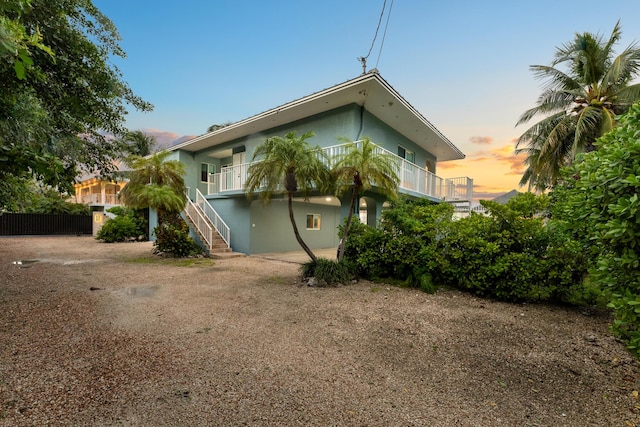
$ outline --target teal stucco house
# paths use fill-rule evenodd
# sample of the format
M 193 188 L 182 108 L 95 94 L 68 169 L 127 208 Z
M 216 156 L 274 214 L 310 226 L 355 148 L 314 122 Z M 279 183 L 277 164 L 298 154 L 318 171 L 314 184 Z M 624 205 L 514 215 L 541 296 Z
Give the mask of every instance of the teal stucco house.
M 368 136 L 378 147 L 398 157 L 399 192 L 436 201 L 467 205 L 472 201 L 473 181 L 469 178 L 442 179 L 435 174 L 438 162 L 465 158 L 462 152 L 457 148 L 378 74 L 374 71 L 205 134 L 170 148 L 172 158 L 185 163 L 187 173 L 185 178 L 190 201 L 185 214 L 202 241 L 214 251 L 220 247 L 247 254 L 300 250 L 292 231 L 285 199 L 273 199 L 267 206 L 256 197 L 250 201 L 243 190 L 254 149 L 269 137 L 280 136 L 295 130 L 299 135 L 311 131 L 316 135 L 308 141 L 313 145 L 318 145 L 331 154 L 340 150 L 340 136 L 355 141 Z M 308 199 L 296 198 L 294 205 L 296 221 L 305 242 L 313 249 L 337 247 L 338 243 L 337 228 L 349 211 L 350 194 L 338 198 L 331 194 L 315 194 Z M 359 205 L 360 220 L 374 226 L 378 221 L 386 199 L 374 192 L 362 196 Z

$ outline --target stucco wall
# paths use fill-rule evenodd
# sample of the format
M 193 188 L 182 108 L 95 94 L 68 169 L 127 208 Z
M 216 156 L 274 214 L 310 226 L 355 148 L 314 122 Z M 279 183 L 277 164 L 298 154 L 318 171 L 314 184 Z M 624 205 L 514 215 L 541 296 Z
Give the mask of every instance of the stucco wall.
M 251 246 L 250 253 L 281 252 L 299 250 L 301 249 L 295 237 L 288 214 L 287 201 L 283 199 L 277 199 L 266 205 L 256 200 L 251 205 L 251 219 L 250 230 Z M 338 246 L 337 228 L 340 220 L 340 211 L 339 207 L 324 205 L 313 204 L 306 202 L 294 202 L 294 215 L 301 237 L 310 248 L 329 248 Z M 306 214 L 321 214 L 321 225 L 320 230 L 306 230 Z

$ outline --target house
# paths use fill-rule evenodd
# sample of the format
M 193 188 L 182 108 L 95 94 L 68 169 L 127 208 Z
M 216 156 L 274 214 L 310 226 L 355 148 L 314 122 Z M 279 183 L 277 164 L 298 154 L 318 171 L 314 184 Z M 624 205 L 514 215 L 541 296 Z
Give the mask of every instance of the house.
M 170 148 L 171 158 L 185 163 L 187 172 L 185 179 L 191 201 L 187 209 L 187 216 L 205 242 L 212 242 L 218 233 L 233 251 L 249 254 L 298 250 L 298 245 L 292 232 L 285 200 L 275 199 L 266 205 L 256 197 L 250 201 L 243 190 L 254 149 L 269 137 L 280 136 L 295 130 L 299 135 L 311 131 L 316 135 L 308 141 L 313 145 L 318 145 L 330 155 L 338 153 L 344 145 L 338 138 L 343 137 L 356 141 L 368 136 L 379 148 L 398 157 L 399 192 L 416 197 L 423 197 L 438 202 L 471 203 L 474 183 L 470 178 L 443 179 L 435 174 L 438 162 L 465 158 L 462 152 L 457 148 L 378 74 L 374 71 L 205 134 Z M 295 217 L 303 239 L 312 248 L 329 248 L 338 246 L 337 228 L 348 214 L 350 194 L 337 198 L 332 194 L 315 194 L 307 200 L 296 198 L 294 205 Z M 370 225 L 378 223 L 385 198 L 372 191 L 360 199 L 359 216 Z
M 118 197 L 121 190 L 127 184 L 127 180 L 121 179 L 114 181 L 108 181 L 95 176 L 91 177 L 86 177 L 79 182 L 74 184 L 75 194 L 73 197 L 73 202 L 88 205 L 92 211 L 105 211 L 111 207 L 120 204 Z

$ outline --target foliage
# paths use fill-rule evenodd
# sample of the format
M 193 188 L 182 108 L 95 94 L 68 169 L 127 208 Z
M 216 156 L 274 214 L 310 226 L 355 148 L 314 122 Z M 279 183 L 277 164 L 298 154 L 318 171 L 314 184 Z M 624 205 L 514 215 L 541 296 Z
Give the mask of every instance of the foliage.
M 311 260 L 305 263 L 301 267 L 301 272 L 303 277 L 307 278 L 314 277 L 321 284 L 331 285 L 344 284 L 348 283 L 353 277 L 351 266 L 347 263 L 320 257 L 315 260 Z
M 580 245 L 552 232 L 542 218 L 532 216 L 535 206 L 544 206 L 547 202 L 526 193 L 511 200 L 505 205 L 486 201 L 480 202 L 488 209 L 489 216 L 473 214 L 452 224 L 445 237 L 439 242 L 437 251 L 443 254 L 438 273 L 441 283 L 470 291 L 476 294 L 511 301 L 534 300 L 546 300 L 568 302 L 578 302 L 576 298 L 582 294 L 583 280 L 586 268 Z
M 342 233 L 342 237 L 338 250 L 338 262 L 344 258 L 345 244 L 348 239 L 349 231 L 357 201 L 364 191 L 374 189 L 392 200 L 397 199 L 397 190 L 399 183 L 399 178 L 395 171 L 397 166 L 395 157 L 379 150 L 367 137 L 358 142 L 349 141 L 345 152 L 336 156 L 334 166 L 331 172 L 336 185 L 336 195 L 343 195 L 347 190 L 351 190 L 351 201 L 348 215 Z
M 525 112 L 516 125 L 524 124 L 539 116 L 544 117 L 523 133 L 516 142 L 516 153 L 527 153 L 527 169 L 520 183 L 540 189 L 554 186 L 560 176 L 560 168 L 572 163 L 577 153 L 593 151 L 595 139 L 616 127 L 616 115 L 626 112 L 633 103 L 640 99 L 640 84 L 634 82 L 640 71 L 640 48 L 633 43 L 615 58 L 613 49 L 621 37 L 621 29 L 619 21 L 615 26 L 608 40 L 603 40 L 602 36 L 586 32 L 575 36 L 573 41 L 557 49 L 554 60 L 550 66 L 536 65 L 530 67 L 536 76 L 547 80 L 535 107 Z M 566 71 L 560 70 L 559 65 L 566 65 Z
M 426 199 L 410 200 L 404 196 L 392 202 L 390 207 L 382 212 L 381 227 L 369 227 L 354 219 L 351 236 L 345 246 L 345 259 L 357 266 L 356 272 L 362 276 L 372 278 L 392 278 L 400 281 L 408 286 L 419 287 L 431 292 L 436 289 L 432 275 L 436 268 L 434 254 L 435 242 L 442 237 L 440 234 L 451 220 L 453 209 L 449 204 L 435 204 Z
M 357 274 L 372 278 L 388 278 L 432 293 L 440 285 L 450 286 L 483 296 L 512 301 L 531 300 L 548 300 L 578 303 L 586 299 L 582 284 L 586 266 L 580 244 L 549 228 L 537 213 L 545 208 L 548 202 L 546 196 L 536 196 L 524 193 L 503 205 L 493 202 L 481 202 L 489 211 L 489 217 L 475 214 L 459 220 L 452 220 L 452 207 L 446 204 L 433 204 L 424 199 L 412 201 L 402 197 L 383 212 L 382 226 L 375 228 L 357 223 L 353 225 L 352 236 L 346 246 L 345 258 L 358 266 Z
M 49 187 L 41 185 L 31 179 L 10 177 L 18 182 L 12 184 L 22 189 L 18 196 L 12 199 L 10 204 L 4 206 L 4 210 L 10 212 L 49 214 L 86 215 L 90 215 L 90 211 L 87 206 L 76 203 L 68 202 L 66 196 Z M 0 184 L 1 189 L 3 184 Z
M 144 157 L 153 153 L 157 145 L 157 142 L 155 136 L 147 134 L 139 130 L 134 131 L 129 131 L 124 134 L 120 141 L 123 145 L 122 149 L 124 152 L 134 156 Z
M 26 73 L 33 65 L 33 60 L 31 56 L 30 49 L 35 48 L 47 53 L 54 59 L 54 53 L 50 48 L 42 43 L 42 34 L 36 26 L 35 31 L 29 32 L 19 19 L 20 15 L 31 10 L 31 6 L 32 0 L 13 0 L 13 1 L 0 3 L 0 59 L 12 64 L 17 78 L 21 80 L 25 78 Z M 13 19 L 8 16 L 9 14 L 13 15 Z
M 640 356 L 640 256 L 640 103 L 636 103 L 621 120 L 619 127 L 599 139 L 596 143 L 598 150 L 583 156 L 573 166 L 564 172 L 564 181 L 554 191 L 555 200 L 554 215 L 560 219 L 573 236 L 582 236 L 583 250 L 591 260 L 590 279 L 610 297 L 610 307 L 614 309 L 616 317 L 613 330 L 628 343 L 630 350 Z
M 153 154 L 149 157 L 132 156 L 128 159 L 130 166 L 135 169 L 131 172 L 129 182 L 120 193 L 122 200 L 127 207 L 138 208 L 152 208 L 158 213 L 158 226 L 153 229 L 156 239 L 155 246 L 158 251 L 172 254 L 176 256 L 187 256 L 195 253 L 197 246 L 190 237 L 188 226 L 180 216 L 180 212 L 184 209 L 186 202 L 186 187 L 184 181 L 185 166 L 182 162 L 175 160 L 166 160 L 171 153 L 166 151 Z
M 293 195 L 300 192 L 306 197 L 314 190 L 326 191 L 331 185 L 331 176 L 326 165 L 327 161 L 325 153 L 317 146 L 313 147 L 306 141 L 315 134 L 308 132 L 298 137 L 296 131 L 288 132 L 284 137 L 275 136 L 268 139 L 256 147 L 252 158 L 253 164 L 249 167 L 245 189 L 250 199 L 255 191 L 261 190 L 260 197 L 265 203 L 269 202 L 275 194 L 283 194 L 287 196 L 289 217 L 297 242 L 313 261 L 317 258 L 302 238 L 298 230 L 293 213 Z
M 151 109 L 151 105 L 134 95 L 112 62 L 112 57 L 125 57 L 119 45 L 119 35 L 112 22 L 97 9 L 90 0 L 18 0 L 1 3 L 0 11 L 0 79 L 3 83 L 0 87 L 0 181 L 19 184 L 20 181 L 6 179 L 33 177 L 63 192 L 72 192 L 74 177 L 80 168 L 107 176 L 114 170 L 112 159 L 120 155 L 120 145 L 117 140 L 108 138 L 106 134 L 121 135 L 124 131 L 124 121 L 127 105 L 143 111 Z M 0 193 L 0 207 L 10 204 L 10 197 L 18 192 L 19 188 L 7 187 Z
M 180 212 L 184 209 L 186 201 L 186 188 L 183 176 L 185 172 L 184 164 L 176 160 L 166 160 L 171 152 L 164 152 L 156 153 L 147 158 L 136 156 L 129 157 L 128 163 L 134 169 L 131 173 L 129 182 L 120 193 L 123 203 L 129 207 L 138 208 L 145 208 L 150 207 L 158 212 L 159 217 L 170 214 Z
M 165 221 L 154 228 L 153 232 L 156 237 L 154 244 L 155 251 L 158 252 L 172 255 L 176 257 L 184 257 L 202 254 L 202 249 L 197 245 L 189 235 L 189 228 L 185 221 L 178 217 L 173 221 Z
M 107 220 L 102 226 L 97 234 L 96 239 L 109 243 L 126 241 L 130 239 L 139 239 L 141 235 L 146 241 L 148 224 L 141 211 L 118 206 L 106 210 L 116 216 Z

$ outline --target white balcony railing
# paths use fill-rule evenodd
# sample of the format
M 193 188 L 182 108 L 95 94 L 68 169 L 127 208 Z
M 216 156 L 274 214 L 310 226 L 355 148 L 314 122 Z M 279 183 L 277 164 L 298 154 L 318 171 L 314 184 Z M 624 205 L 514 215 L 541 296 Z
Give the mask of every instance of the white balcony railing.
M 78 203 L 89 205 L 114 205 L 119 204 L 118 198 L 118 194 L 107 194 L 103 195 L 99 193 L 95 193 L 93 194 L 83 195 L 79 197 Z
M 447 201 L 471 201 L 473 197 L 473 179 L 466 177 L 462 177 L 446 179 L 438 176 L 415 164 L 410 162 L 379 146 L 376 146 L 376 151 L 390 155 L 397 160 L 396 173 L 400 179 L 399 188 L 408 192 Z M 223 167 L 219 173 L 209 175 L 208 191 L 210 195 L 234 191 L 243 191 L 251 162 L 231 166 Z M 350 143 L 345 143 L 321 149 L 326 153 L 329 160 L 329 168 L 337 156 L 345 153 Z

